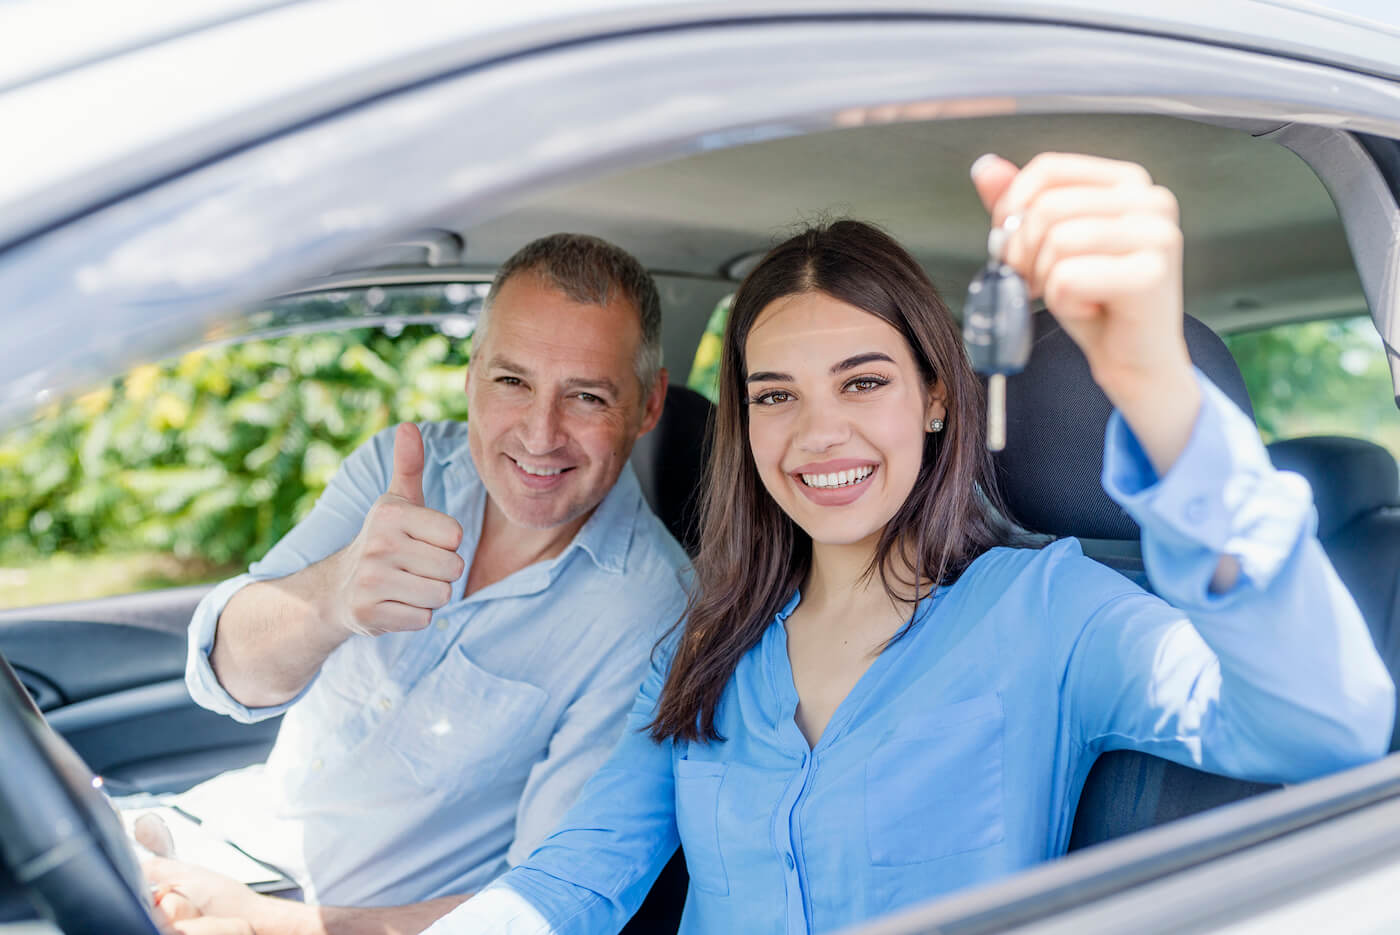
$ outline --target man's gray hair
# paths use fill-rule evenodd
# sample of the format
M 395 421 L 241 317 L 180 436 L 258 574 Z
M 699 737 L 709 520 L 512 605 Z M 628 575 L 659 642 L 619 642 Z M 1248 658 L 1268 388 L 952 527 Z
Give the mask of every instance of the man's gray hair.
M 642 338 L 635 363 L 636 373 L 645 392 L 653 387 L 662 365 L 660 298 L 654 279 L 634 256 L 601 238 L 582 234 L 558 233 L 532 241 L 512 255 L 498 270 L 486 298 L 475 329 L 474 345 L 478 347 L 485 331 L 491 308 L 501 288 L 512 276 L 528 272 L 540 276 L 575 302 L 606 306 L 616 293 L 631 303 L 639 314 Z

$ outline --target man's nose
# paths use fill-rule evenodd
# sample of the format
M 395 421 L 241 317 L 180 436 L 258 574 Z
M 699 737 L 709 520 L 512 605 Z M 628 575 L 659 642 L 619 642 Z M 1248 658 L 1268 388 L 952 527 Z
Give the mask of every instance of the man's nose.
M 520 437 L 527 453 L 534 455 L 545 455 L 563 446 L 562 418 L 555 400 L 537 395 L 530 403 L 523 414 L 520 425 Z
M 816 453 L 824 452 L 849 440 L 851 433 L 850 422 L 839 406 L 829 403 L 807 401 L 802 407 L 797 427 L 796 442 L 801 450 Z

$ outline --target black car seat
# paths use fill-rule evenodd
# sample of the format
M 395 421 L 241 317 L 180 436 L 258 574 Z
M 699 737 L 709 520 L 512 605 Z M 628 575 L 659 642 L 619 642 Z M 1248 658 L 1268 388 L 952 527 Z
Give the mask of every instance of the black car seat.
M 699 527 L 698 522 L 699 496 L 714 408 L 706 397 L 684 386 L 670 385 L 667 392 L 662 414 L 655 429 L 637 440 L 631 459 L 646 499 L 661 520 L 692 557 L 697 553 Z M 678 850 L 664 867 L 638 911 L 624 929 L 622 935 L 653 935 L 677 932 L 688 889 L 688 876 L 682 852 Z
M 692 557 L 698 545 L 698 518 L 699 496 L 714 406 L 701 394 L 684 386 L 672 385 L 667 388 L 663 411 L 655 429 L 637 440 L 631 460 L 646 499 L 666 527 Z
M 1342 580 L 1355 599 L 1393 680 L 1400 681 L 1400 475 L 1395 458 L 1384 448 L 1364 440 L 1335 436 L 1316 436 L 1277 441 L 1267 447 L 1275 466 L 1302 474 L 1311 484 L 1318 515 L 1318 537 Z M 1390 750 L 1400 749 L 1400 727 L 1396 728 Z
M 1137 526 L 1102 489 L 1100 480 L 1106 424 L 1113 407 L 1092 379 L 1085 357 L 1047 311 L 1035 314 L 1033 351 L 1027 369 L 1007 380 L 1007 447 L 996 457 L 998 480 L 1013 518 L 1033 532 L 1080 539 L 1086 553 L 1149 588 L 1143 568 Z M 1069 846 L 1071 851 L 1276 787 L 1217 776 L 1134 751 L 1113 751 L 1100 756 L 1089 774 L 1079 800 Z M 1201 322 L 1187 315 L 1184 327 L 1188 349 L 1194 364 L 1246 412 L 1253 415 L 1243 378 L 1223 342 Z

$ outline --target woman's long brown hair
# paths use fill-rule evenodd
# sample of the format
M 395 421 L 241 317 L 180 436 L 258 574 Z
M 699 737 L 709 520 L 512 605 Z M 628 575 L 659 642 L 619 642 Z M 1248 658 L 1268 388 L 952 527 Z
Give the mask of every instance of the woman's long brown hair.
M 1015 540 L 997 493 L 986 446 L 983 388 L 968 362 L 956 323 L 924 272 L 903 248 L 880 229 L 858 221 L 844 220 L 810 228 L 772 249 L 742 283 L 735 296 L 723 340 L 715 430 L 705 477 L 695 581 L 674 655 L 650 731 L 655 740 L 722 741 L 715 725 L 717 705 L 743 654 L 757 644 L 779 610 L 808 575 L 812 541 L 777 505 L 762 485 L 748 445 L 746 338 L 760 312 L 780 297 L 806 292 L 820 292 L 881 318 L 902 333 L 928 387 L 941 380 L 947 412 L 942 433 L 926 433 L 921 466 L 910 494 L 882 532 L 869 573 L 878 573 L 890 598 L 902 603 L 924 583 L 951 584 L 984 550 Z

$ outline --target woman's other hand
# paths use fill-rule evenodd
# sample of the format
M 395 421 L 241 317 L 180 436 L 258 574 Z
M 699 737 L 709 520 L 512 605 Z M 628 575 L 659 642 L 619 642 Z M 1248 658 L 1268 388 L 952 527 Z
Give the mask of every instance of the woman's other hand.
M 1137 164 L 1084 155 L 1045 152 L 1021 167 L 992 154 L 981 158 L 973 165 L 973 182 L 996 227 L 1017 216 L 1019 224 L 1006 242 L 1004 258 L 1026 281 L 1033 296 L 1042 297 L 1052 313 L 1085 354 L 1096 381 L 1125 418 L 1159 474 L 1165 474 L 1187 444 L 1200 407 L 1200 391 L 1193 373 L 1183 334 L 1182 241 L 1176 198 Z

